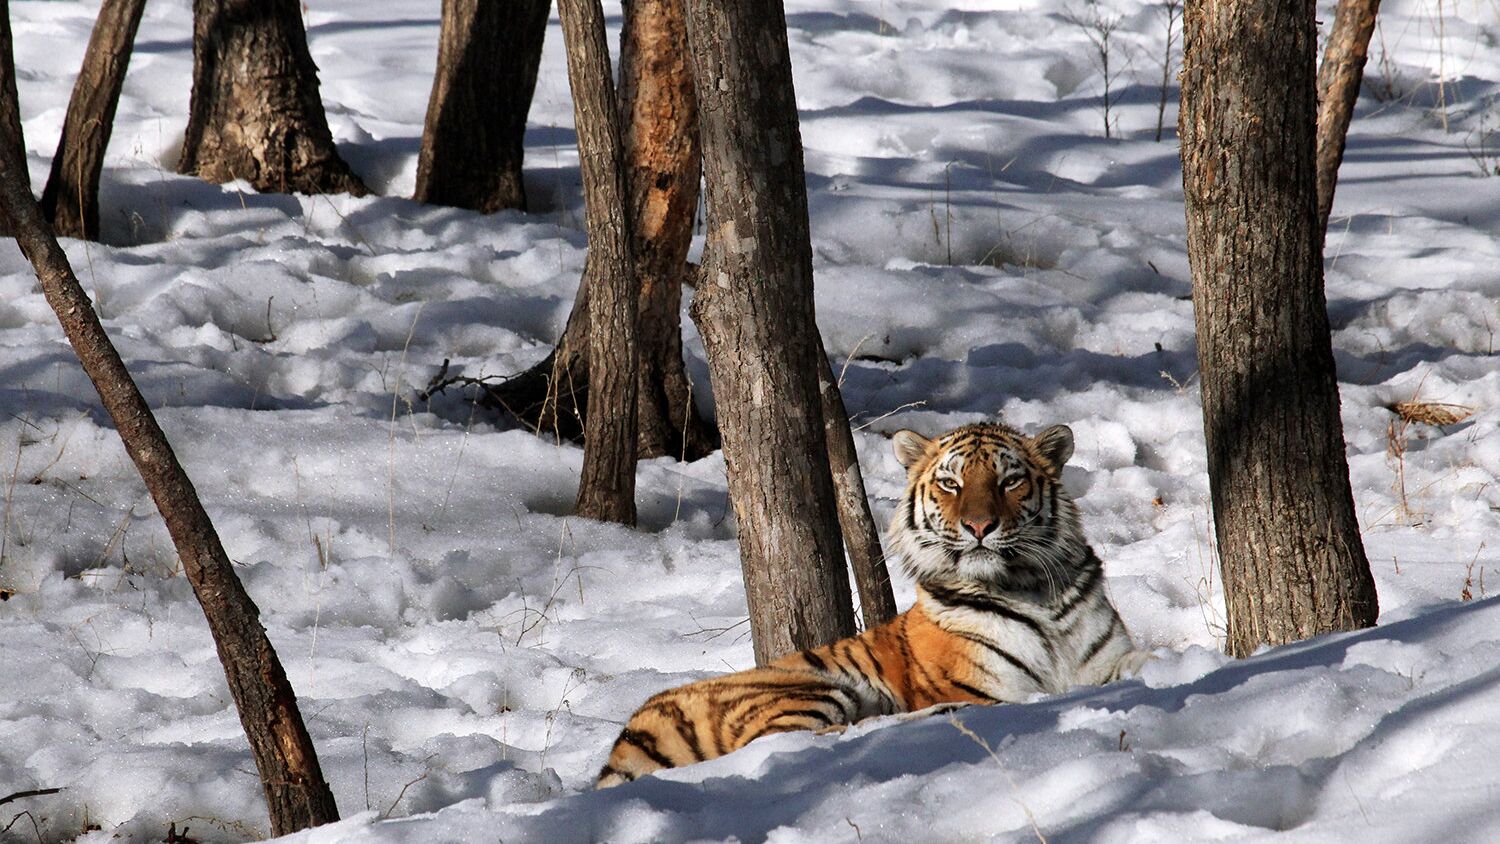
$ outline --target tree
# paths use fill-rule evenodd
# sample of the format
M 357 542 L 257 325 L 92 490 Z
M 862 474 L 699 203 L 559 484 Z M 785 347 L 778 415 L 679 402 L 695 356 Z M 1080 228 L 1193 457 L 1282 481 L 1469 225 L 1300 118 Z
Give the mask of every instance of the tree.
M 466 208 L 488 213 L 504 209 L 526 209 L 526 197 L 522 177 L 526 118 L 533 96 L 550 7 L 550 0 L 444 0 L 437 69 L 426 115 L 413 199 L 420 202 Z
M 689 282 L 685 260 L 691 242 L 693 218 L 698 199 L 699 161 L 695 97 L 686 54 L 685 14 L 680 0 L 633 0 L 624 6 L 620 67 L 620 112 L 631 231 L 637 265 L 639 345 L 637 392 L 637 456 L 643 458 L 669 456 L 695 461 L 718 448 L 717 432 L 697 412 L 682 357 L 680 312 L 682 283 Z M 589 288 L 586 274 L 561 338 L 547 358 L 515 378 L 486 389 L 482 400 L 537 430 L 573 440 L 584 436 L 589 392 Z
M 366 194 L 366 188 L 340 157 L 334 145 L 318 90 L 317 70 L 308 49 L 297 0 L 194 0 L 194 67 L 190 111 L 179 171 L 217 184 L 242 178 L 260 191 L 279 192 Z
M 757 661 L 763 663 L 787 652 L 822 645 L 852 634 L 854 623 L 834 501 L 819 394 L 820 350 L 813 309 L 811 252 L 803 162 L 783 8 L 780 0 L 687 0 L 689 42 L 699 106 L 706 190 L 708 242 L 691 312 L 705 344 L 735 512 Z
M 93 240 L 100 237 L 98 189 L 105 154 L 145 0 L 103 0 L 69 104 L 57 150 L 41 200 L 41 209 L 57 235 Z
M 1229 651 L 1244 656 L 1261 643 L 1279 644 L 1324 632 L 1370 626 L 1378 614 L 1377 598 L 1356 522 L 1349 482 L 1323 282 L 1314 167 L 1315 29 L 1313 0 L 1189 0 L 1185 16 L 1185 48 L 1180 119 L 1189 256 L 1192 271 L 1210 485 L 1228 616 Z
M 635 525 L 635 504 L 637 336 L 637 289 L 632 239 L 625 207 L 626 196 L 619 123 L 600 0 L 557 0 L 564 37 L 584 188 L 589 249 L 584 278 L 589 290 L 589 390 L 584 457 L 576 509 L 580 516 Z
M 192 485 L 101 324 L 29 189 L 19 123 L 7 118 L 18 113 L 7 2 L 0 0 L 0 73 L 0 116 L 6 117 L 0 144 L 0 216 L 33 266 L 45 296 L 116 427 L 162 517 L 207 620 L 261 778 L 274 833 L 278 836 L 338 819 L 337 810 L 285 673 L 258 617 L 258 610 L 243 588 Z
M 1358 96 L 1380 0 L 1340 0 L 1317 78 L 1318 101 L 1316 170 L 1317 176 L 1317 206 L 1320 231 L 1325 235 L 1333 201 L 1338 171 L 1344 155 L 1347 133 Z

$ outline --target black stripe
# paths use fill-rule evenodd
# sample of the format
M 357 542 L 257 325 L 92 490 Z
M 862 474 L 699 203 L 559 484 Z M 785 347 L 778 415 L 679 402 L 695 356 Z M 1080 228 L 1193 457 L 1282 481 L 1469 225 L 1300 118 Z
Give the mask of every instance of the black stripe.
M 958 680 L 950 678 L 950 682 L 956 687 L 982 700 L 992 703 L 999 703 L 1000 699 L 993 696 L 973 686 Z
M 1113 637 L 1120 620 L 1116 616 L 1102 635 L 1095 640 L 1085 651 L 1079 661 L 1080 667 L 1087 665 Z
M 827 663 L 820 657 L 811 651 L 803 651 L 801 654 L 802 658 L 815 669 L 826 672 L 828 671 Z
M 1086 567 L 1083 572 L 1083 580 L 1076 582 L 1072 588 L 1073 594 L 1068 597 L 1052 614 L 1053 621 L 1059 621 L 1068 615 L 1082 602 L 1091 596 L 1102 575 L 1102 568 L 1090 548 L 1084 563 Z
M 1047 686 L 1036 671 L 1019 658 L 999 646 L 980 636 L 966 631 L 949 631 L 962 638 L 980 645 L 996 655 L 1006 662 L 1025 674 L 1035 682 L 1040 689 Z
M 633 781 L 638 777 L 633 772 L 614 768 L 611 764 L 606 764 L 601 770 L 596 778 L 596 781 L 601 780 L 611 775 L 618 776 L 628 781 Z
M 1039 638 L 1046 639 L 1046 634 L 1039 623 L 1030 617 L 1011 608 L 1003 603 L 985 596 L 962 592 L 937 584 L 921 584 L 931 596 L 940 603 L 952 607 L 961 607 L 994 614 L 1023 625 L 1031 629 Z
M 862 639 L 856 641 L 861 647 L 874 668 L 874 673 L 875 677 L 883 682 L 884 674 L 883 666 L 868 643 Z M 874 683 L 869 684 L 874 686 Z
M 783 718 L 797 717 L 814 719 L 824 726 L 831 726 L 836 722 L 825 713 L 819 710 L 809 709 L 797 709 L 786 711 L 777 716 L 773 721 Z
M 619 742 L 635 747 L 654 762 L 666 769 L 677 766 L 659 751 L 654 737 L 637 730 L 627 729 L 620 734 Z

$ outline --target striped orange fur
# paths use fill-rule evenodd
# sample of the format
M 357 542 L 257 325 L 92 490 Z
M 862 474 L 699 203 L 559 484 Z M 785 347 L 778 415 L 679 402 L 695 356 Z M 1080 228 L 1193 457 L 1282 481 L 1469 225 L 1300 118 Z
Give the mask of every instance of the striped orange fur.
M 652 772 L 725 755 L 762 736 L 786 731 L 836 728 L 873 716 L 917 711 L 940 704 L 993 703 L 1021 700 L 1037 692 L 1057 693 L 1073 685 L 1103 683 L 1136 670 L 1148 655 L 1136 650 L 1103 588 L 1102 565 L 1080 532 L 1077 507 L 1061 484 L 1061 470 L 1073 450 L 1072 432 L 1057 425 L 1031 438 L 1000 424 L 968 425 L 932 439 L 904 430 L 894 437 L 895 452 L 908 471 L 908 486 L 887 532 L 890 548 L 917 583 L 917 603 L 889 623 L 830 645 L 785 656 L 768 665 L 667 690 L 649 699 L 628 721 L 600 774 L 597 787 L 610 787 Z

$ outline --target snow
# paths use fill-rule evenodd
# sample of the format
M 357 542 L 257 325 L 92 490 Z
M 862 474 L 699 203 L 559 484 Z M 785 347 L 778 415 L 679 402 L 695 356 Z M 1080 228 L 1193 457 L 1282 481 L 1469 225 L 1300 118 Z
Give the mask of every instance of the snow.
M 888 516 L 904 481 L 886 437 L 904 426 L 928 433 L 995 416 L 1030 430 L 1066 422 L 1079 446 L 1067 473 L 1122 617 L 1156 658 L 1137 680 L 920 720 L 866 722 L 840 735 L 772 736 L 728 757 L 595 794 L 588 788 L 623 720 L 655 690 L 752 664 L 723 457 L 641 464 L 637 531 L 570 518 L 581 450 L 501 426 L 454 391 L 422 403 L 415 395 L 447 359 L 469 376 L 517 373 L 544 355 L 564 323 L 584 257 L 578 170 L 560 35 L 553 21 L 530 121 L 526 177 L 536 213 L 483 216 L 407 202 L 436 51 L 438 4 L 316 0 L 305 12 L 331 125 L 345 155 L 379 197 L 266 196 L 175 175 L 191 70 L 189 3 L 148 4 L 104 172 L 103 244 L 65 243 L 70 258 L 197 486 L 288 670 L 345 822 L 290 837 L 295 841 L 1017 841 L 1491 841 L 1497 821 L 1500 604 L 1487 596 L 1500 556 L 1500 410 L 1493 332 L 1500 326 L 1499 180 L 1480 176 L 1500 162 L 1500 26 L 1492 3 L 1386 0 L 1330 226 L 1327 285 L 1355 498 L 1382 604 L 1381 626 L 1229 660 L 1218 652 L 1225 621 L 1212 543 L 1171 90 L 1163 142 L 1154 142 L 1164 16 L 1158 3 L 1098 0 L 1097 14 L 1116 18 L 1111 139 L 1103 137 L 1102 82 L 1079 4 L 978 0 L 790 0 L 788 17 L 808 170 L 820 326 L 843 380 L 876 518 Z M 0 587 L 15 593 L 0 608 L 0 793 L 62 788 L 0 807 L 3 840 L 161 840 L 171 823 L 203 842 L 267 837 L 261 791 L 205 625 L 154 509 L 17 250 L 0 243 Z M 32 184 L 40 191 L 97 3 L 11 2 Z M 1446 428 L 1392 425 L 1391 403 L 1414 399 L 1467 406 L 1474 415 Z M 688 325 L 689 372 L 706 385 L 701 343 Z M 898 604 L 912 601 L 912 585 L 897 574 Z

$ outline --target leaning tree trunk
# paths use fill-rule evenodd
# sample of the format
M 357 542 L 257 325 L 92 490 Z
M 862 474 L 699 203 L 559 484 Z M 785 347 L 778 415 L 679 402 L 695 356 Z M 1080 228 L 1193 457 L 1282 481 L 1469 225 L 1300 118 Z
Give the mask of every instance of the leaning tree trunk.
M 839 387 L 826 354 L 819 354 L 819 387 L 827 450 L 833 478 L 839 522 L 860 601 L 861 616 L 867 630 L 891 620 L 896 614 L 896 604 L 877 528 L 870 510 L 851 427 Z
M 756 660 L 762 664 L 790 651 L 826 644 L 852 634 L 854 621 L 830 474 L 818 384 L 821 351 L 814 317 L 811 254 L 803 163 L 783 7 L 780 0 L 688 0 L 689 40 L 701 118 L 709 238 L 691 312 L 705 343 L 738 530 Z
M 1370 39 L 1374 29 L 1380 0 L 1340 0 L 1317 78 L 1318 99 L 1316 160 L 1318 217 L 1320 230 L 1325 236 L 1334 196 L 1338 171 L 1343 158 L 1348 130 L 1361 85 Z
M 317 70 L 309 52 L 297 0 L 194 0 L 194 69 L 190 113 L 178 172 L 218 183 L 241 179 L 263 192 L 338 193 L 365 195 L 366 188 L 340 157 L 334 145 L 318 90 Z
M 526 209 L 522 172 L 526 120 L 535 87 L 550 7 L 550 0 L 443 0 L 438 62 L 427 112 L 418 164 L 414 199 L 420 202 L 466 208 L 488 213 L 504 209 Z
M 685 44 L 685 17 L 680 0 L 635 0 L 626 3 L 621 48 L 620 113 L 639 290 L 638 456 L 697 460 L 718 448 L 717 430 L 697 412 L 682 357 L 680 305 L 700 181 L 695 98 Z M 509 414 L 539 433 L 577 440 L 583 436 L 589 388 L 589 296 L 587 283 L 581 285 L 563 334 L 550 355 L 527 371 L 483 392 L 484 403 Z
M 1180 132 L 1210 485 L 1225 593 L 1230 652 L 1245 656 L 1261 643 L 1279 644 L 1325 632 L 1373 625 L 1379 607 L 1353 508 L 1324 293 L 1314 163 L 1315 33 L 1313 0 L 1190 0 L 1186 8 Z
M 559 14 L 565 42 L 584 190 L 589 252 L 583 277 L 589 291 L 589 389 L 583 464 L 576 509 L 579 516 L 634 525 L 636 517 L 635 503 L 637 336 L 637 300 L 632 238 L 625 206 L 627 191 L 622 163 L 620 128 L 600 0 L 559 0 Z
M 50 219 L 55 235 L 98 241 L 100 234 L 98 191 L 103 162 L 145 0 L 103 0 L 69 104 L 57 150 L 41 200 L 42 215 Z
M 6 136 L 0 139 L 0 212 L 35 270 L 45 296 L 116 427 L 164 521 L 207 620 L 261 778 L 274 834 L 279 835 L 338 820 L 337 810 L 285 673 L 258 617 L 258 609 L 245 592 L 192 485 L 101 324 L 32 195 L 25 178 L 24 150 L 18 124 L 5 126 Z M 0 115 L 15 112 L 14 77 L 10 69 L 11 44 L 8 26 L 0 30 L 0 53 L 5 77 L 0 88 Z

